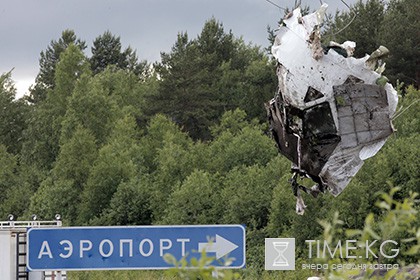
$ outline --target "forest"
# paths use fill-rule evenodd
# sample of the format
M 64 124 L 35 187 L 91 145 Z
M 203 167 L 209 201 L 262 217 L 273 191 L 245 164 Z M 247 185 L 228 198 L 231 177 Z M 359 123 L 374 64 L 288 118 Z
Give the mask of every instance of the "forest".
M 214 18 L 207 20 L 197 38 L 190 38 L 187 32 L 179 33 L 170 52 L 162 53 L 160 62 L 143 61 L 131 47 L 124 48 L 118 36 L 106 31 L 93 41 L 90 56 L 86 55 L 87 43 L 72 30 L 64 30 L 60 38 L 52 40 L 46 49 L 40 52 L 38 76 L 28 95 L 17 100 L 12 71 L 0 76 L 0 221 L 12 214 L 19 220 L 27 220 L 35 213 L 40 220 L 52 220 L 58 212 L 65 226 L 85 225 L 244 224 L 247 230 L 247 268 L 234 277 L 255 278 L 301 279 L 312 274 L 307 271 L 274 273 L 264 272 L 264 237 L 292 237 L 296 239 L 298 264 L 307 254 L 305 240 L 336 238 L 351 233 L 365 239 L 364 233 L 382 239 L 399 240 L 406 253 L 391 261 L 404 265 L 418 263 L 420 254 L 420 206 L 419 202 L 420 184 L 420 94 L 419 86 L 420 44 L 418 13 L 420 2 L 416 0 L 370 0 L 357 2 L 350 10 L 330 15 L 322 31 L 323 42 L 352 40 L 357 43 L 355 57 L 361 57 L 383 45 L 390 50 L 384 74 L 399 92 L 398 110 L 393 120 L 395 132 L 376 156 L 368 160 L 343 193 L 336 198 L 326 193 L 317 198 L 306 197 L 309 206 L 303 216 L 296 215 L 294 198 L 290 186 L 290 162 L 280 155 L 270 134 L 264 104 L 274 96 L 277 87 L 276 64 L 268 51 L 275 31 L 268 27 L 266 46 L 256 46 L 224 29 L 223 24 Z M 77 274 L 75 279 L 94 279 L 92 275 Z M 349 26 L 344 28 L 353 16 L 357 15 Z

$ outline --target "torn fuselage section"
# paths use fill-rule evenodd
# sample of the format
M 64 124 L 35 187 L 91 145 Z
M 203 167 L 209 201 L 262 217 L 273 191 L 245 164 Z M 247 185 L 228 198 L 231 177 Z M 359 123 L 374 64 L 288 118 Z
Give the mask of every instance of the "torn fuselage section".
M 319 43 L 319 29 L 326 7 L 325 3 L 318 12 L 302 17 L 298 8 L 284 21 L 285 26 L 280 27 L 271 52 L 278 62 L 277 74 L 279 83 L 278 92 L 267 106 L 267 110 L 271 131 L 280 152 L 292 162 L 292 170 L 294 174 L 291 180 L 293 190 L 297 198 L 297 212 L 302 214 L 305 206 L 299 192 L 310 193 L 315 196 L 327 189 L 335 196 L 341 193 L 363 164 L 363 160 L 372 156 L 383 146 L 387 137 L 393 132 L 391 118 L 395 111 L 398 99 L 395 91 L 389 83 L 377 85 L 383 70 L 379 72 L 372 71 L 372 59 L 368 55 L 359 59 L 351 57 L 355 47 L 355 42 L 346 42 L 340 45 L 334 42 L 331 48 L 323 48 Z M 311 190 L 297 184 L 297 175 L 310 177 L 316 184 Z M 342 48 L 345 55 L 338 53 L 335 48 Z
M 325 102 L 318 104 L 303 110 L 287 104 L 283 102 L 280 93 L 271 101 L 269 109 L 269 116 L 272 132 L 281 153 L 294 163 L 293 170 L 306 174 L 316 181 L 320 181 L 317 177 L 340 141 L 340 137 L 336 128 L 329 103 Z

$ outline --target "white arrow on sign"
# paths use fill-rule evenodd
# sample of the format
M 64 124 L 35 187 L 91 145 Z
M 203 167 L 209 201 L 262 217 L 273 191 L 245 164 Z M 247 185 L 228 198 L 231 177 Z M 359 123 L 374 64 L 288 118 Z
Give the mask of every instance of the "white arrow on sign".
M 216 233 L 216 238 L 215 242 L 213 242 L 199 243 L 199 247 L 198 251 L 201 252 L 204 250 L 207 252 L 215 252 L 216 254 L 216 259 L 219 259 L 236 249 L 239 247 L 235 244 L 217 234 Z

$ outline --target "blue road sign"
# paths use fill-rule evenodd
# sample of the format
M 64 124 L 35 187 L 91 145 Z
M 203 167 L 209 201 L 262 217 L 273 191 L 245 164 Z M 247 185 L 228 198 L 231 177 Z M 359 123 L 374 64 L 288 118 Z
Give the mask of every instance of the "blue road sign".
M 57 228 L 32 228 L 28 230 L 28 245 L 27 266 L 29 270 L 37 271 L 50 270 L 105 270 L 128 269 L 164 269 L 172 267 L 172 264 L 168 264 L 163 257 L 168 252 L 178 260 L 185 256 L 188 261 L 192 258 L 200 258 L 204 250 L 207 256 L 216 258 L 211 265 L 223 268 L 243 268 L 245 264 L 245 228 L 241 225 L 201 225 L 199 226 L 144 226 L 122 227 L 79 227 Z M 226 267 L 227 257 L 233 261 Z

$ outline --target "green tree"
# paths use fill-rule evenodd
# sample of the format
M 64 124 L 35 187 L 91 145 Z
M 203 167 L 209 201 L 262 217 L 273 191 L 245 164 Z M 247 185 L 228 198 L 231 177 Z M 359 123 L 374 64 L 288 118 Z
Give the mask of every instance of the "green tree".
M 213 137 L 216 138 L 220 136 L 224 133 L 229 133 L 233 135 L 237 135 L 241 132 L 244 127 L 249 125 L 249 122 L 246 121 L 247 117 L 246 112 L 240 109 L 234 109 L 236 110 L 227 111 L 223 114 L 218 124 L 216 124 L 210 128 Z
M 152 211 L 150 203 L 151 190 L 150 189 L 150 180 L 144 176 L 142 177 L 135 177 L 128 182 L 124 182 L 119 185 L 110 202 L 110 206 L 98 220 L 98 224 L 111 225 L 150 225 L 152 222 Z
M 151 120 L 146 135 L 140 140 L 141 154 L 143 155 L 144 165 L 152 176 L 150 184 L 152 188 L 151 207 L 153 214 L 154 220 L 161 220 L 169 197 L 175 187 L 181 183 L 192 171 L 194 167 L 190 159 L 192 157 L 191 152 L 191 147 L 193 147 L 193 142 L 190 137 L 181 131 L 179 127 L 162 115 L 158 115 Z
M 72 94 L 75 86 L 80 77 L 89 73 L 89 66 L 87 63 L 86 58 L 77 46 L 70 44 L 66 50 L 62 54 L 55 71 L 55 85 L 54 89 L 49 91 L 47 98 L 44 102 L 34 107 L 33 111 L 28 120 L 28 129 L 24 131 L 25 140 L 23 146 L 22 157 L 26 163 L 35 165 L 39 168 L 45 170 L 51 169 L 52 165 L 56 158 L 59 152 L 59 141 L 61 133 L 62 122 L 67 109 L 69 98 Z
M 18 160 L 19 156 L 7 152 L 7 147 L 0 143 L 0 219 L 6 219 L 7 214 L 13 214 L 16 219 L 22 217 L 25 211 L 27 211 L 30 199 L 34 191 L 29 180 L 30 173 L 27 167 L 20 164 Z
M 86 57 L 76 45 L 70 44 L 65 51 L 61 54 L 60 59 L 57 65 L 54 80 L 55 78 L 55 87 L 53 92 L 52 90 L 47 97 L 47 101 L 56 108 L 57 112 L 60 116 L 64 115 L 67 109 L 68 99 L 73 93 L 73 91 L 77 82 L 83 74 L 88 75 L 90 74 L 89 67 L 89 63 Z
M 16 169 L 17 167 L 17 161 L 16 157 L 9 153 L 4 145 L 0 144 L 0 205 L 4 201 L 6 192 L 11 188 L 15 187 L 17 179 Z
M 224 30 L 223 24 L 219 22 L 214 18 L 212 18 L 206 22 L 200 34 L 195 41 L 204 65 L 205 65 L 209 72 L 216 70 L 221 63 L 227 61 L 232 58 L 234 50 L 234 36 L 230 30 L 227 34 Z
M 31 197 L 30 204 L 28 208 L 28 214 L 36 214 L 40 220 L 53 220 L 56 214 L 60 214 L 67 225 L 73 225 L 75 218 L 79 211 L 80 190 L 74 186 L 73 180 L 57 179 L 48 176 L 40 185 L 35 194 Z
M 267 227 L 267 234 L 271 237 L 290 236 L 290 229 L 292 225 L 293 216 L 296 215 L 295 210 L 296 199 L 293 194 L 290 185 L 288 181 L 290 178 L 290 172 L 289 174 L 290 165 L 289 165 L 283 169 L 282 176 L 273 190 L 272 194 L 272 198 L 270 208 L 269 221 Z M 284 161 L 287 159 L 283 158 L 281 159 Z
M 270 62 L 269 58 L 262 53 L 259 47 L 247 46 L 242 40 L 237 41 L 236 55 L 228 62 L 221 64 L 222 76 L 217 84 L 222 102 L 224 104 L 223 109 L 220 114 L 227 110 L 232 110 L 239 108 L 245 111 L 249 120 L 256 118 L 262 122 L 266 122 L 266 111 L 264 107 L 264 103 L 271 99 L 275 90 L 277 79 L 273 62 Z
M 216 83 L 221 77 L 220 65 L 229 59 L 234 49 L 233 36 L 231 33 L 225 33 L 223 26 L 213 18 L 205 23 L 201 33 L 195 40 L 189 40 L 187 33 L 178 34 L 178 38 L 170 53 L 161 53 L 162 62 L 156 66 L 156 70 L 161 79 L 158 90 L 157 96 L 152 96 L 149 102 L 152 114 L 157 112 L 161 112 L 168 115 L 195 139 L 201 138 L 208 139 L 210 135 L 208 129 L 217 119 L 223 107 L 222 101 L 217 91 Z
M 58 142 L 58 138 L 54 138 L 54 136 L 58 137 L 57 133 L 52 126 L 52 107 L 43 104 L 35 109 L 28 117 L 28 121 L 27 128 L 24 132 L 24 140 L 22 150 L 21 158 L 24 163 L 33 167 L 41 171 L 47 172 L 47 170 L 51 169 L 57 155 L 59 147 Z
M 218 184 L 215 176 L 203 171 L 196 170 L 181 184 L 177 186 L 171 195 L 164 215 L 163 223 L 168 224 L 208 224 L 217 223 L 219 217 L 217 210 L 214 206 L 219 199 L 220 188 Z
M 77 217 L 81 200 L 81 194 L 84 188 L 94 161 L 97 156 L 97 149 L 94 137 L 89 131 L 81 126 L 79 126 L 72 137 L 66 143 L 62 145 L 58 156 L 50 175 L 41 184 L 39 188 L 31 199 L 30 212 L 35 213 L 41 217 L 51 219 L 57 213 L 61 214 L 66 223 L 73 224 Z
M 79 212 L 79 223 L 87 223 L 101 215 L 103 211 L 109 208 L 110 202 L 120 183 L 129 181 L 136 173 L 140 172 L 136 164 L 138 162 L 139 152 L 138 146 L 136 142 L 136 126 L 134 118 L 127 116 L 117 122 L 113 131 L 110 136 L 108 143 L 99 150 L 99 154 L 92 167 L 85 187 L 82 194 L 82 200 Z
M 90 59 L 91 66 L 92 70 L 95 74 L 105 70 L 108 66 L 113 65 L 120 69 L 128 70 L 134 73 L 139 76 L 145 73 L 148 64 L 144 61 L 139 63 L 136 52 L 137 51 L 133 51 L 131 47 L 126 48 L 123 52 L 120 38 L 113 35 L 110 31 L 106 31 L 101 35 L 96 38 L 93 43 L 93 47 L 91 49 L 92 55 Z
M 83 76 L 78 82 L 75 87 L 73 95 L 68 100 L 68 108 L 61 124 L 62 126 L 60 142 L 63 143 L 70 139 L 75 131 L 80 125 L 92 132 L 98 146 L 103 145 L 106 141 L 115 123 L 115 120 L 119 117 L 119 111 L 120 109 L 111 98 L 108 91 L 104 90 L 104 87 L 96 77 Z
M 0 108 L 2 108 L 0 111 L 0 144 L 5 145 L 9 153 L 17 154 L 20 152 L 22 145 L 23 131 L 26 127 L 26 121 L 28 117 L 30 109 L 23 100 L 15 100 L 16 92 L 11 76 L 11 72 L 9 72 L 4 74 L 0 75 Z
M 151 96 L 149 102 L 152 115 L 158 112 L 166 114 L 187 131 L 195 138 L 202 136 L 207 137 L 205 130 L 216 117 L 214 113 L 214 108 L 218 105 L 212 92 L 210 86 L 202 81 L 208 75 L 205 68 L 201 68 L 196 61 L 199 57 L 199 53 L 196 45 L 189 42 L 187 34 L 179 34 L 178 39 L 172 50 L 172 54 L 162 54 L 162 60 L 161 64 L 157 66 L 157 72 L 162 79 L 159 85 L 157 96 Z
M 392 0 L 389 4 L 384 18 L 379 27 L 379 36 L 381 43 L 390 50 L 390 54 L 387 60 L 387 70 L 385 74 L 394 84 L 398 80 L 405 83 L 407 85 L 412 84 L 419 87 L 420 83 L 420 68 L 419 70 L 420 61 L 419 57 L 420 51 L 420 38 L 419 34 L 420 26 L 420 22 L 418 19 L 418 12 L 420 8 L 420 1 L 412 0 Z
M 39 72 L 36 78 L 36 83 L 34 87 L 30 90 L 30 94 L 28 100 L 32 103 L 37 103 L 46 99 L 48 89 L 53 89 L 55 86 L 55 75 L 56 67 L 60 59 L 61 54 L 67 49 L 69 45 L 74 45 L 78 47 L 82 52 L 86 47 L 86 43 L 79 38 L 77 38 L 75 32 L 72 30 L 67 29 L 62 32 L 61 37 L 56 41 L 52 40 L 46 50 L 40 53 L 39 65 L 40 67 Z
M 272 139 L 263 133 L 262 129 L 264 126 L 255 122 L 249 122 L 245 120 L 246 114 L 239 109 L 232 112 L 226 112 L 222 117 L 220 125 L 212 128 L 213 132 L 220 133 L 208 146 L 209 156 L 207 159 L 203 159 L 207 164 L 207 170 L 224 173 L 228 172 L 238 166 L 251 166 L 257 164 L 265 165 L 274 157 L 278 154 Z
M 5 220 L 7 215 L 11 214 L 17 219 L 23 220 L 27 217 L 28 207 L 31 201 L 31 197 L 33 196 L 34 192 L 31 186 L 26 182 L 24 180 L 18 179 L 12 187 L 7 189 L 4 193 L 4 200 L 0 204 L 0 219 Z
M 153 78 L 143 80 L 139 80 L 137 76 L 134 73 L 112 66 L 94 76 L 95 84 L 104 94 L 109 96 L 112 101 L 120 108 L 125 108 L 125 110 L 129 110 L 136 118 L 144 118 L 144 113 L 145 95 L 149 93 L 149 91 L 153 91 Z
M 149 114 L 160 112 L 169 116 L 187 132 L 194 139 L 208 140 L 212 137 L 208 128 L 214 125 L 225 111 L 232 110 L 239 107 L 246 111 L 250 119 L 256 117 L 265 121 L 263 103 L 271 97 L 275 89 L 274 85 L 275 75 L 271 64 L 259 47 L 245 44 L 241 38 L 235 38 L 231 32 L 225 32 L 223 25 L 213 18 L 206 22 L 199 36 L 193 40 L 189 39 L 187 33 L 178 34 L 178 38 L 170 53 L 162 53 L 162 62 L 156 65 L 156 70 L 160 79 L 158 86 L 157 94 L 150 97 L 147 103 L 149 107 Z
M 79 125 L 70 139 L 61 146 L 59 154 L 52 170 L 52 176 L 56 178 L 73 181 L 73 187 L 81 191 L 82 191 L 89 175 L 92 166 L 98 154 L 98 151 L 95 138 L 89 130 L 80 125 Z
M 155 219 L 159 220 L 163 213 L 166 207 L 166 203 L 176 186 L 180 184 L 192 171 L 193 167 L 188 161 L 188 156 L 189 150 L 188 146 L 176 143 L 178 139 L 170 139 L 170 135 L 165 141 L 164 139 L 164 146 L 157 150 L 155 160 L 158 165 L 153 177 L 153 200 L 152 198 L 153 214 Z
M 263 57 L 259 56 L 259 57 L 250 62 L 246 68 L 244 73 L 242 82 L 245 86 L 239 102 L 239 108 L 243 109 L 247 114 L 249 119 L 257 118 L 261 122 L 266 122 L 267 117 L 264 104 L 271 99 L 276 89 L 277 81 L 277 77 L 275 74 L 275 68 L 272 62 L 269 61 L 267 57 Z M 260 56 L 261 52 L 259 52 Z
M 140 149 L 145 161 L 144 165 L 147 169 L 149 174 L 155 172 L 158 167 L 159 163 L 155 159 L 157 154 L 159 150 L 163 148 L 165 144 L 165 139 L 171 139 L 171 143 L 172 142 L 181 146 L 181 147 L 185 147 L 185 143 L 186 144 L 192 140 L 188 139 L 188 135 L 180 131 L 179 127 L 165 116 L 160 114 L 156 114 L 150 121 L 146 129 L 145 135 L 140 139 L 139 144 Z
M 279 157 L 275 157 L 266 166 L 254 165 L 247 167 L 243 166 L 232 169 L 226 176 L 223 181 L 224 187 L 222 192 L 223 202 L 221 203 L 223 208 L 223 222 L 228 223 L 244 224 L 251 230 L 261 230 L 267 226 L 271 203 L 273 190 L 280 180 L 282 173 L 281 171 L 284 160 Z
M 388 181 L 392 182 L 394 186 L 399 186 L 404 190 L 402 191 L 404 198 L 411 191 L 419 193 L 420 191 L 420 162 L 417 160 L 420 155 L 420 147 L 415 143 L 419 143 L 420 139 L 420 134 L 417 133 L 411 136 L 397 139 L 392 139 L 395 141 L 390 141 L 384 152 L 386 157 L 386 166 L 383 166 L 382 175 L 388 174 Z

